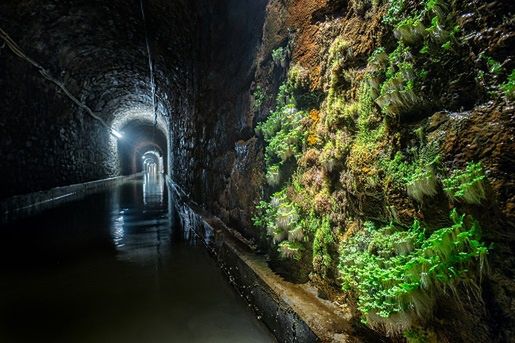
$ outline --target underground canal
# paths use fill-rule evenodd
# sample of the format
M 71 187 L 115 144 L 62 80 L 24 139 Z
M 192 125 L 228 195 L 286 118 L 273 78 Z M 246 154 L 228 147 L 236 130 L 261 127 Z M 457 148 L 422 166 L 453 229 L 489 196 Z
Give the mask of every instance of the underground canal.
M 6 342 L 275 342 L 265 325 L 257 320 L 247 305 L 232 288 L 195 234 L 175 220 L 163 176 L 156 172 L 150 172 L 124 183 L 109 191 L 93 195 L 51 210 L 2 229 L 0 244 L 1 263 L 0 341 Z
M 0 342 L 164 342 L 374 342 L 425 343 L 514 342 L 515 332 L 515 181 L 515 1 L 508 0 L 0 0 Z

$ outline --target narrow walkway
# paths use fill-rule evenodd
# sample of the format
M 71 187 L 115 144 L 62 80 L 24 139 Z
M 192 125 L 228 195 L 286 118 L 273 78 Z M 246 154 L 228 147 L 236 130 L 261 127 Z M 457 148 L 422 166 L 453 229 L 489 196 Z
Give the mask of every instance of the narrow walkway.
M 38 216 L 0 229 L 0 342 L 258 342 L 274 342 L 265 326 L 256 319 L 248 307 L 233 290 L 203 246 L 195 241 L 194 235 L 184 231 L 175 222 L 162 176 L 147 176 L 128 182 L 108 192 L 91 196 L 46 212 Z

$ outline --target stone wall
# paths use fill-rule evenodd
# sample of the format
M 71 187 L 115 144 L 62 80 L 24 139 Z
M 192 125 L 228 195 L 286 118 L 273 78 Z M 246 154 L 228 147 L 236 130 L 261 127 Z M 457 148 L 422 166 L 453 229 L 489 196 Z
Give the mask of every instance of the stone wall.
M 249 186 L 249 180 L 258 178 L 261 172 L 259 167 L 255 164 L 260 153 L 260 144 L 254 137 L 254 122 L 250 110 L 249 93 L 257 65 L 256 57 L 261 39 L 267 1 L 237 0 L 217 1 L 204 1 L 199 9 L 201 31 L 199 38 L 201 55 L 199 59 L 198 78 L 198 92 L 195 99 L 193 116 L 181 116 L 178 121 L 173 120 L 174 132 L 178 133 L 174 138 L 175 153 L 174 157 L 178 171 L 174 175 L 174 179 L 191 193 L 192 197 L 220 216 L 229 224 L 234 224 L 243 230 L 249 227 L 250 221 L 248 207 L 259 195 L 259 190 Z M 180 170 L 190 171 L 182 174 Z
M 445 294 L 435 299 L 434 317 L 420 325 L 424 336 L 441 341 L 504 341 L 513 335 L 515 323 L 511 308 L 515 285 L 510 279 L 515 267 L 512 254 L 514 218 L 514 190 L 510 168 L 513 164 L 515 149 L 509 137 L 513 137 L 513 101 L 500 87 L 513 69 L 513 34 L 509 33 L 513 4 L 508 1 L 481 1 L 445 2 L 448 18 L 454 19 L 455 37 L 434 47 L 434 56 L 424 55 L 423 44 L 413 44 L 414 68 L 429 67 L 430 77 L 422 82 L 420 101 L 404 113 L 388 118 L 378 103 L 372 103 L 374 115 L 360 122 L 361 109 L 359 84 L 373 68 L 368 60 L 379 46 L 392 55 L 400 39 L 394 25 L 383 22 L 393 1 L 272 0 L 267 3 L 265 16 L 246 26 L 249 33 L 252 25 L 263 34 L 257 45 L 249 45 L 243 57 L 254 56 L 245 65 L 253 67 L 240 69 L 242 59 L 215 39 L 211 44 L 210 73 L 203 75 L 196 109 L 200 125 L 196 130 L 202 137 L 192 147 L 192 167 L 198 182 L 191 190 L 194 198 L 230 226 L 261 243 L 271 258 L 275 271 L 298 282 L 309 280 L 317 287 L 320 295 L 339 303 L 350 304 L 347 310 L 359 321 L 352 292 L 342 292 L 338 268 L 340 249 L 350 237 L 364 229 L 364 224 L 372 222 L 379 226 L 392 222 L 407 228 L 417 219 L 430 233 L 449 224 L 449 212 L 452 207 L 479 221 L 485 243 L 491 248 L 488 257 L 491 272 L 479 280 L 482 292 L 477 302 L 465 290 L 460 288 L 458 298 Z M 305 111 L 316 110 L 305 121 L 305 129 L 317 135 L 313 143 L 306 143 L 298 161 L 293 161 L 297 184 L 267 185 L 264 175 L 263 137 L 253 131 L 257 122 L 265 120 L 276 107 L 276 97 L 292 66 L 297 67 L 306 92 L 318 97 L 320 103 Z M 326 266 L 311 255 L 318 230 L 305 232 L 304 254 L 297 259 L 288 259 L 278 253 L 279 246 L 266 227 L 252 227 L 251 218 L 260 199 L 272 202 L 268 195 L 280 189 L 305 214 L 313 210 L 316 215 L 331 220 L 328 243 L 324 243 Z M 393 178 L 385 164 L 392 161 L 397 152 L 407 156 L 433 145 L 437 146 L 441 163 L 433 197 L 427 196 L 421 202 L 414 199 L 402 182 Z M 472 163 L 480 161 L 485 173 L 486 195 L 480 205 L 472 205 L 446 197 L 442 180 Z M 425 1 L 408 1 L 396 17 L 414 15 L 424 9 Z M 285 52 L 284 61 L 273 61 L 272 52 L 281 47 Z M 259 87 L 266 97 L 257 109 L 255 92 Z M 384 124 L 386 129 L 380 138 L 374 138 L 370 133 Z M 327 124 L 329 115 L 340 115 L 329 129 Z M 337 143 L 342 155 L 335 157 Z M 360 131 L 369 137 L 357 137 Z M 377 328 L 386 336 L 388 330 Z M 431 65 L 430 58 L 440 62 Z

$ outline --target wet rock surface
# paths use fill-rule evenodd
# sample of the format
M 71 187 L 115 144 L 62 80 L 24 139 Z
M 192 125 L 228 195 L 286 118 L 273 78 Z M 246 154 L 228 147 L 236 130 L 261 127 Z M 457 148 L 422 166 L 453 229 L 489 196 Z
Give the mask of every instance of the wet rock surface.
M 513 102 L 496 93 L 502 76 L 489 72 L 479 81 L 473 70 L 488 69 L 486 56 L 493 56 L 508 73 L 513 67 L 513 18 L 513 4 L 507 1 L 468 1 L 454 4 L 458 23 L 462 31 L 462 41 L 452 60 L 444 60 L 435 70 L 425 90 L 427 98 L 435 99 L 425 107 L 390 123 L 388 145 L 408 150 L 417 139 L 415 129 L 421 125 L 427 135 L 426 144 L 438 143 L 444 169 L 463 169 L 470 161 L 482 161 L 488 182 L 488 197 L 483 206 L 453 205 L 440 187 L 434 198 L 419 204 L 391 184 L 389 189 L 369 187 L 364 180 L 375 171 L 365 157 L 360 162 L 361 171 L 329 175 L 316 161 L 320 155 L 313 154 L 314 163 L 304 156 L 307 183 L 315 184 L 325 177 L 332 179 L 339 178 L 340 185 L 331 190 L 331 198 L 345 210 L 331 214 L 333 222 L 337 223 L 338 239 L 343 240 L 359 230 L 355 218 L 371 218 L 385 224 L 393 220 L 410 226 L 414 218 L 423 221 L 432 229 L 449 225 L 449 209 L 455 206 L 477 219 L 482 227 L 485 241 L 493 247 L 489 254 L 490 272 L 481 284 L 484 304 L 466 301 L 464 306 L 447 297 L 438 300 L 432 324 L 436 340 L 457 342 L 480 341 L 507 341 L 513 334 L 513 304 L 514 284 L 511 280 L 515 267 L 512 256 L 513 244 L 513 170 L 515 150 L 513 143 Z M 370 54 L 381 45 L 392 51 L 395 43 L 391 28 L 382 22 L 388 10 L 387 3 L 376 7 L 356 1 L 272 1 L 267 4 L 260 45 L 255 54 L 255 73 L 248 93 L 246 88 L 237 93 L 226 92 L 237 104 L 243 97 L 245 106 L 239 108 L 239 122 L 251 126 L 266 119 L 276 106 L 275 96 L 292 65 L 300 65 L 309 73 L 310 91 L 326 93 L 331 86 L 329 80 L 335 69 L 326 59 L 331 44 L 338 36 L 350 44 L 349 52 L 337 73 L 347 72 L 359 82 L 364 76 Z M 270 193 L 264 175 L 263 136 L 250 139 L 246 137 L 222 144 L 228 147 L 225 154 L 216 148 L 217 174 L 224 176 L 215 180 L 208 178 L 204 188 L 214 192 L 199 200 L 211 211 L 249 238 L 258 242 L 263 239 L 258 228 L 252 227 L 250 219 L 258 202 Z M 304 282 L 311 267 L 311 257 L 292 262 L 280 257 L 270 239 L 268 251 L 274 271 L 290 278 L 304 268 L 303 276 L 292 278 Z M 337 272 L 327 276 L 311 275 L 311 282 L 318 288 L 319 295 L 339 303 L 349 303 L 350 298 L 341 292 Z M 357 97 L 360 89 L 350 80 L 350 85 L 343 95 L 350 102 Z M 274 61 L 272 53 L 282 47 L 285 52 L 285 61 Z M 331 204 L 327 199 L 312 198 L 320 208 L 330 208 Z M 265 95 L 256 108 L 256 95 L 263 91 Z M 418 8 L 419 2 L 407 2 L 410 9 Z M 246 153 L 248 145 L 253 147 L 250 161 Z M 333 247 L 333 261 L 338 260 L 337 247 Z M 224 128 L 228 123 L 225 117 L 221 122 Z M 355 133 L 356 127 L 349 129 L 351 135 Z M 208 170 L 206 176 L 215 170 Z

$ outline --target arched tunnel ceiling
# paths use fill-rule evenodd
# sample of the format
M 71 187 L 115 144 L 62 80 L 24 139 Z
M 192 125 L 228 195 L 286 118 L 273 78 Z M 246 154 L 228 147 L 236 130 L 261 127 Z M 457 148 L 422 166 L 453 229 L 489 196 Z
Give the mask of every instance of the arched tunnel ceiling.
M 143 0 L 147 23 L 143 22 L 140 0 L 86 0 L 39 0 L 15 1 L 7 0 L 0 3 L 0 24 L 27 54 L 50 70 L 51 74 L 64 81 L 68 89 L 109 123 L 121 119 L 124 114 L 137 108 L 152 108 L 152 98 L 146 39 L 148 33 L 153 61 L 158 113 L 164 118 L 169 117 L 178 96 L 173 90 L 184 88 L 191 78 L 193 43 L 191 36 L 194 31 L 195 12 L 190 1 Z M 136 112 L 148 118 L 152 111 L 145 110 Z
M 158 113 L 157 124 L 160 134 L 168 139 L 170 119 L 175 113 L 189 111 L 195 92 L 195 69 L 199 52 L 199 9 L 203 9 L 200 1 L 178 0 L 143 0 L 146 18 L 146 26 L 141 11 L 141 0 L 2 0 L 0 4 L 0 27 L 5 30 L 24 53 L 48 70 L 51 75 L 63 83 L 70 92 L 115 130 L 121 130 L 132 121 L 154 123 L 153 99 L 146 40 L 148 38 L 154 68 L 156 109 Z M 114 176 L 121 172 L 116 142 L 108 129 L 81 110 L 53 84 L 43 78 L 34 67 L 14 54 L 0 42 L 0 87 L 3 95 L 0 100 L 0 107 L 8 116 L 0 117 L 0 135 L 7 138 L 0 142 L 0 151 L 19 151 L 15 155 L 6 154 L 5 180 L 0 184 L 0 197 L 4 197 L 64 185 Z M 159 146 L 166 155 L 167 142 L 150 142 L 149 137 L 143 134 L 134 138 L 145 140 L 131 142 L 140 149 L 142 145 Z M 24 160 L 15 159 L 17 154 L 26 156 Z M 31 173 L 31 180 L 26 180 L 26 173 Z

